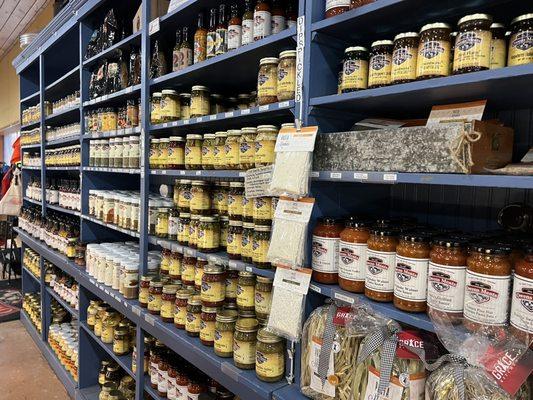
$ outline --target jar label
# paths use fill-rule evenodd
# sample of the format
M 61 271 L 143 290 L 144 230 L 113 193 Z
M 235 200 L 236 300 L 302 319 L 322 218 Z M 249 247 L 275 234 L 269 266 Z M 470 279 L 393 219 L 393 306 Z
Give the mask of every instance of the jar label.
M 312 269 L 319 272 L 330 273 L 338 273 L 338 260 L 339 238 L 327 238 L 313 235 L 312 244 Z
M 124 340 L 114 340 L 113 343 L 113 352 L 116 354 L 121 354 L 125 353 L 129 351 L 129 345 L 128 341 Z
M 233 352 L 233 331 L 225 331 L 215 330 L 214 341 L 214 350 L 223 353 L 229 353 Z
M 198 115 L 202 116 L 210 114 L 209 113 L 209 100 L 201 96 L 191 96 L 190 114 L 199 116 Z M 198 149 L 200 149 L 200 146 L 198 146 Z
M 211 302 L 217 302 L 224 301 L 226 292 L 226 286 L 224 281 L 208 282 L 203 281 L 201 285 L 201 297 L 202 301 Z
M 182 62 L 182 58 L 183 56 L 180 50 L 179 49 L 175 49 L 174 51 L 173 49 L 172 66 L 172 70 L 173 72 L 177 71 L 181 69 Z
M 242 235 L 237 233 L 232 233 L 228 232 L 227 237 L 227 251 L 228 253 L 237 255 L 241 253 Z
M 327 12 L 332 9 L 337 8 L 344 8 L 348 9 L 350 6 L 350 1 L 348 0 L 326 0 L 326 12 Z
M 178 325 L 184 326 L 186 323 L 187 319 L 187 315 L 186 306 L 175 306 L 174 323 Z
M 258 87 L 257 91 L 258 95 L 258 98 L 273 96 L 277 96 L 277 75 L 276 71 L 272 67 L 273 73 L 264 73 L 260 72 L 258 76 Z M 242 155 L 242 149 L 241 152 Z
M 211 207 L 209 194 L 203 189 L 199 191 L 192 190 L 192 195 L 190 201 L 190 205 L 191 212 L 199 210 L 209 210 Z
M 161 305 L 160 312 L 161 317 L 166 318 L 173 318 L 175 310 L 174 309 L 175 307 L 173 302 L 171 301 L 162 301 Z
M 215 56 L 216 42 L 216 31 L 212 31 L 207 34 L 207 38 L 206 57 L 208 58 L 213 57 Z
M 180 219 L 176 216 L 171 216 L 169 217 L 168 228 L 168 235 L 177 236 L 178 228 L 178 219 Z
M 254 36 L 253 32 L 254 26 L 254 20 L 252 19 L 243 19 L 242 24 L 242 45 L 251 44 L 254 40 Z
M 237 305 L 241 307 L 254 307 L 255 303 L 255 286 L 243 286 L 238 283 L 236 292 L 237 294 Z
M 239 164 L 239 157 L 240 147 L 238 142 L 236 141 L 228 143 L 228 141 L 227 140 L 224 146 L 224 151 L 226 163 L 228 165 L 233 165 L 235 166 Z
M 169 147 L 168 152 L 168 162 L 169 164 L 178 165 L 183 165 L 185 161 L 185 155 L 184 148 L 180 147 Z
M 200 332 L 201 325 L 200 313 L 196 314 L 191 312 L 187 312 L 186 318 L 186 322 L 185 327 L 186 325 L 186 331 L 191 332 Z
M 215 145 L 213 151 L 213 165 L 216 166 L 225 166 L 225 161 L 224 146 L 222 145 Z
M 201 147 L 199 146 L 187 146 L 186 144 L 185 149 L 185 163 L 186 165 L 197 166 L 201 165 L 202 161 Z
M 214 158 L 213 151 L 213 146 L 209 146 L 204 144 L 203 146 L 202 144 L 202 164 L 205 165 L 213 165 L 213 156 Z
M 156 234 L 166 236 L 168 233 L 168 216 L 164 216 L 166 217 L 158 217 L 157 223 L 156 226 Z
M 341 89 L 345 90 L 352 89 L 366 89 L 368 86 L 368 61 L 364 60 L 345 60 L 343 67 L 343 71 L 342 78 Z
M 401 81 L 406 80 L 416 80 L 416 74 L 417 49 L 412 47 L 402 47 L 394 49 L 392 58 L 391 77 L 391 82 Z
M 253 32 L 253 36 L 254 40 L 258 40 L 271 35 L 272 24 L 271 19 L 271 15 L 270 11 L 255 11 L 254 13 Z
M 448 266 L 430 262 L 428 273 L 428 284 L 427 303 L 429 307 L 436 310 L 446 312 L 455 312 L 459 313 L 463 311 L 464 301 L 465 286 L 466 270 L 466 266 Z
M 244 257 L 252 257 L 252 233 L 251 231 L 247 234 L 243 233 L 241 241 L 241 256 Z
M 185 48 L 181 47 L 180 50 L 181 56 L 181 60 L 180 69 L 182 69 L 189 66 L 193 64 L 193 51 L 192 49 L 187 47 Z
M 198 242 L 197 244 L 199 249 L 203 250 L 210 249 L 214 249 L 218 248 L 219 242 L 219 229 L 198 229 Z
M 113 339 L 114 331 L 114 326 L 105 326 L 102 328 L 101 335 L 101 340 L 105 343 L 112 343 Z
M 266 197 L 259 197 L 253 199 L 253 216 L 254 220 L 270 220 L 271 210 L 271 202 L 270 198 Z
M 386 85 L 390 84 L 391 78 L 391 74 L 392 54 L 378 54 L 371 57 L 369 64 L 369 73 L 368 84 L 369 86 L 380 85 Z
M 268 261 L 267 256 L 269 248 L 270 243 L 268 239 L 258 239 L 252 236 L 252 258 L 254 262 L 264 263 Z
M 286 27 L 286 19 L 284 16 L 280 15 L 273 15 L 271 18 L 271 34 L 275 34 L 280 32 L 284 30 Z
M 245 141 L 240 143 L 239 152 L 239 160 L 240 164 L 254 164 L 255 148 L 254 142 L 247 142 Z M 274 95 L 276 95 L 275 91 L 275 87 L 274 90 Z
M 201 289 L 202 282 L 202 278 L 204 274 L 204 270 L 202 267 L 198 267 L 198 265 L 195 269 L 195 286 Z
M 233 357 L 235 362 L 246 365 L 252 365 L 255 363 L 256 351 L 256 344 L 255 340 L 251 342 L 247 342 L 235 339 L 234 338 L 233 349 Z
M 284 355 L 283 351 L 279 353 L 267 353 L 256 350 L 256 370 L 257 374 L 264 377 L 273 378 L 278 377 L 284 373 L 285 362 Z
M 242 195 L 237 195 L 229 193 L 228 198 L 228 214 L 231 216 L 241 216 L 242 214 Z M 241 160 L 242 162 L 242 157 Z
M 339 244 L 338 274 L 340 278 L 353 281 L 365 281 L 366 271 L 367 247 L 367 243 L 354 243 L 346 242 L 341 240 Z
M 215 321 L 209 321 L 201 320 L 200 329 L 200 339 L 206 341 L 213 342 L 215 338 Z
M 216 31 L 215 44 L 215 53 L 216 55 L 220 55 L 226 53 L 228 49 L 228 30 L 224 28 L 225 29 L 217 29 Z
M 365 288 L 379 292 L 392 293 L 394 289 L 395 262 L 396 252 L 385 252 L 367 249 Z
M 491 42 L 490 68 L 490 69 L 494 69 L 501 68 L 506 66 L 507 52 L 507 47 L 505 39 L 493 39 Z
M 182 243 L 190 241 L 189 240 L 189 238 L 190 228 L 188 224 L 185 224 L 179 223 L 178 227 L 177 238 L 178 242 Z
M 168 372 L 169 371 L 163 371 L 159 370 L 158 379 L 158 389 L 157 387 L 158 392 L 162 393 L 166 393 L 167 392 Z
M 274 163 L 275 158 L 275 154 L 274 150 L 276 142 L 275 140 L 262 140 L 254 142 L 255 150 L 255 163 L 270 164 Z M 279 86 L 278 89 L 279 91 Z
M 149 289 L 147 288 L 140 287 L 139 290 L 139 302 L 143 304 L 147 304 L 149 300 Z
M 159 311 L 161 307 L 162 298 L 161 300 L 161 294 L 149 294 L 148 303 L 148 310 L 153 311 Z
M 296 83 L 295 74 L 295 65 L 289 66 L 285 66 L 279 65 L 277 75 L 278 80 L 277 85 L 277 94 L 279 95 L 283 93 L 294 93 L 295 89 L 295 81 Z
M 240 25 L 229 25 L 228 28 L 228 50 L 236 49 L 240 47 L 241 46 L 242 32 L 242 26 Z
M 463 68 L 475 67 L 490 68 L 490 57 L 492 34 L 489 30 L 483 30 L 481 31 L 473 31 L 461 32 L 456 36 L 453 65 L 453 70 L 457 71 Z
M 160 112 L 161 118 L 174 119 L 178 119 L 180 111 L 179 108 L 179 102 L 175 99 L 171 99 L 170 97 L 164 96 L 161 101 L 161 110 Z
M 195 266 L 190 264 L 183 264 L 182 277 L 182 281 L 190 282 L 194 282 L 195 276 Z
M 225 297 L 235 299 L 237 296 L 237 290 L 238 282 L 237 278 L 226 278 L 225 285 Z
M 497 276 L 481 274 L 467 270 L 466 277 L 464 311 L 464 317 L 472 321 L 482 324 L 487 324 L 501 326 L 507 324 L 511 280 L 511 276 Z
M 268 314 L 270 313 L 272 298 L 272 292 L 262 291 L 256 290 L 255 295 L 255 309 L 256 313 L 264 314 Z
M 533 63 L 533 29 L 524 31 L 512 34 L 509 43 L 508 66 L 522 65 L 524 64 Z
M 158 370 L 158 363 L 150 362 L 150 376 L 151 384 L 153 385 L 157 385 L 158 383 L 158 375 L 159 377 Z
M 515 274 L 514 278 L 511 309 L 510 320 L 511 325 L 520 330 L 528 333 L 529 335 L 533 334 L 533 279 L 529 279 L 519 275 Z
M 426 301 L 427 295 L 427 283 L 428 265 L 429 259 L 412 258 L 398 255 L 396 255 L 395 279 L 394 284 L 394 296 L 403 300 L 423 302 Z
M 243 196 L 242 199 L 242 216 L 245 217 L 252 217 L 253 219 L 254 207 L 254 200 Z
M 420 43 L 418 51 L 417 64 L 417 77 L 432 75 L 441 76 L 446 76 L 449 74 L 450 54 L 450 41 L 434 40 Z

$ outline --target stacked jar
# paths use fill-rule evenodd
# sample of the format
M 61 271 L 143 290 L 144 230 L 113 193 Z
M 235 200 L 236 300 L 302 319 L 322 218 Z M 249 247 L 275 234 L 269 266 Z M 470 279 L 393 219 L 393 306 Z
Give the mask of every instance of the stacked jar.
M 138 192 L 126 191 L 111 191 L 90 189 L 89 192 L 89 215 L 106 223 L 113 224 L 124 229 L 136 232 L 140 232 L 140 197 Z
M 107 139 L 96 139 L 90 141 L 89 150 L 89 166 L 94 167 L 125 168 L 138 168 L 140 165 L 140 145 L 138 136 L 127 136 Z

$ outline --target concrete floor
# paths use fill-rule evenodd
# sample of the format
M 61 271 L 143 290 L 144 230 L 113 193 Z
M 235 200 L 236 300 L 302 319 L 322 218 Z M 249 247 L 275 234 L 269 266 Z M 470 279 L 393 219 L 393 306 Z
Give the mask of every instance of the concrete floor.
M 58 379 L 20 321 L 17 320 L 0 324 L 0 364 L 1 368 L 0 379 L 0 400 L 14 399 L 19 400 L 66 400 L 70 399 L 62 384 Z

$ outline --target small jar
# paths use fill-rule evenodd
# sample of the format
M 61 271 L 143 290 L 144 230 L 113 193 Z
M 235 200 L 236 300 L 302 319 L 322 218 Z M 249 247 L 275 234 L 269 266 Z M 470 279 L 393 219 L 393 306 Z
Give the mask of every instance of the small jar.
M 190 118 L 194 118 L 209 115 L 210 109 L 210 104 L 209 100 L 210 98 L 209 89 L 204 86 L 197 85 L 192 87 L 191 91 L 190 112 Z
M 122 356 L 129 353 L 129 329 L 125 328 L 118 328 L 114 330 L 113 343 L 113 353 L 118 356 Z
M 227 237 L 227 244 L 226 249 L 229 259 L 234 260 L 239 260 L 241 257 L 242 233 L 242 222 L 238 220 L 230 220 L 229 225 Z
M 175 306 L 174 319 L 174 324 L 176 328 L 181 329 L 185 329 L 187 318 L 187 309 L 188 301 L 193 295 L 193 291 L 189 289 L 179 289 L 176 294 Z
M 257 127 L 257 133 L 254 144 L 255 146 L 255 153 L 254 155 L 255 167 L 265 166 L 273 164 L 275 160 L 275 153 L 274 151 L 278 133 L 277 127 L 273 125 L 261 125 Z
M 215 134 L 204 134 L 203 138 L 202 149 L 202 169 L 207 170 L 214 169 L 214 152 Z
M 241 130 L 242 134 L 240 140 L 240 146 L 239 159 L 240 169 L 246 170 L 255 167 L 255 142 L 257 133 L 257 129 L 253 127 L 246 127 Z
M 224 251 L 227 247 L 227 235 L 229 228 L 229 217 L 225 216 L 221 216 L 223 217 L 220 217 L 220 238 L 219 245 Z
M 198 246 L 198 230 L 201 216 L 197 214 L 191 214 L 191 221 L 189 225 L 189 247 L 196 249 Z
M 161 318 L 163 322 L 170 323 L 174 322 L 175 309 L 176 293 L 178 289 L 178 285 L 164 285 L 161 300 L 161 305 L 160 312 Z
M 277 102 L 277 94 L 278 68 L 279 59 L 274 57 L 261 58 L 258 76 L 257 89 L 258 105 L 264 105 Z
M 196 180 L 192 182 L 191 193 L 190 206 L 190 212 L 194 214 L 207 215 L 210 213 L 211 207 L 211 201 L 209 187 L 207 181 Z
M 223 97 L 219 94 L 214 93 L 210 95 L 210 115 L 222 113 L 225 111 Z
M 243 228 L 241 244 L 241 259 L 243 262 L 250 263 L 252 262 L 252 247 L 254 228 L 254 223 L 243 223 Z
M 141 278 L 139 285 L 139 298 L 138 296 L 139 303 L 142 308 L 146 308 L 148 307 L 149 297 L 149 293 L 150 283 L 154 277 L 150 275 L 142 275 Z
M 351 217 L 345 221 L 345 226 L 340 235 L 338 258 L 338 283 L 341 288 L 348 291 L 356 293 L 364 293 L 366 270 L 366 263 L 367 243 L 369 236 L 369 222 L 362 220 L 355 217 Z
M 231 220 L 242 220 L 242 198 L 244 195 L 244 182 L 230 182 L 230 189 L 228 195 L 228 215 Z
M 509 46 L 507 64 L 509 66 L 523 65 L 533 63 L 533 48 L 531 45 L 531 38 L 533 34 L 533 13 L 524 14 L 517 17 L 512 20 L 510 25 L 511 31 L 511 35 L 509 39 Z
M 168 373 L 169 365 L 166 354 L 164 354 L 160 357 L 157 369 L 158 379 L 157 392 L 159 396 L 165 398 L 167 397 L 168 383 Z
M 148 303 L 147 307 L 150 314 L 158 315 L 160 314 L 161 304 L 162 298 L 161 298 L 163 290 L 163 284 L 161 280 L 152 279 L 150 282 Z
M 159 146 L 160 140 L 158 139 L 152 138 L 151 137 L 150 142 L 149 163 L 150 169 L 158 169 L 160 168 L 159 159 Z
M 201 325 L 201 318 L 202 306 L 201 299 L 199 295 L 194 295 L 189 298 L 187 308 L 187 314 L 185 328 L 186 331 L 189 336 L 198 337 L 200 333 Z
M 242 201 L 242 221 L 245 222 L 249 222 L 247 223 L 253 222 L 254 204 L 254 199 L 250 199 L 246 197 L 243 194 Z
M 459 31 L 455 43 L 453 65 L 453 73 L 458 74 L 486 70 L 490 68 L 490 62 L 492 34 L 490 28 L 492 21 L 492 17 L 486 14 L 472 14 L 461 18 L 458 22 Z
M 349 0 L 326 0 L 325 5 L 325 19 L 330 18 L 343 13 L 349 10 L 351 1 Z
M 224 147 L 224 152 L 225 162 L 227 169 L 231 170 L 235 170 L 240 169 L 240 156 L 239 158 L 240 151 L 240 147 L 241 137 L 242 133 L 241 130 L 234 129 L 232 130 L 228 130 L 228 135 Z
M 216 132 L 215 136 L 213 153 L 214 157 L 213 162 L 214 169 L 218 170 L 222 170 L 227 169 L 225 151 L 225 143 L 228 136 L 226 132 L 220 131 L 222 132 Z
M 261 380 L 267 382 L 275 382 L 279 381 L 283 378 L 285 369 L 285 349 L 284 342 L 282 338 L 267 331 L 264 328 L 259 330 L 257 335 L 256 358 L 255 368 L 257 377 Z
M 168 168 L 173 169 L 183 169 L 185 165 L 185 138 L 178 136 L 172 136 L 169 138 L 168 159 Z
M 271 213 L 271 197 L 257 197 L 253 199 L 253 223 L 256 225 L 264 225 L 269 226 L 272 224 Z
M 280 53 L 279 58 L 279 62 L 277 72 L 278 76 L 277 85 L 277 101 L 283 101 L 292 100 L 295 98 L 296 76 L 296 50 L 288 50 Z
M 449 67 L 450 62 L 451 46 L 450 38 L 451 28 L 448 24 L 440 23 L 427 24 L 423 26 L 420 32 L 420 36 L 417 61 L 417 80 L 448 76 L 450 68 Z
M 369 53 L 367 48 L 359 46 L 352 47 L 345 48 L 345 53 L 342 70 L 342 74 L 340 88 L 341 93 L 347 93 L 360 90 L 367 89 L 368 85 L 369 57 Z
M 369 64 L 368 88 L 375 88 L 390 85 L 391 81 L 391 68 L 392 62 L 393 42 L 389 40 L 380 40 L 372 43 Z
M 159 209 L 158 207 L 157 221 L 155 231 L 157 237 L 163 238 L 167 238 L 168 234 L 169 216 L 169 208 L 165 207 L 160 207 Z
M 254 233 L 252 237 L 252 261 L 254 265 L 258 268 L 263 269 L 270 269 L 272 265 L 268 261 L 267 257 L 270 241 L 270 236 L 271 230 L 270 226 L 258 225 L 254 225 Z
M 219 311 L 219 308 L 206 306 L 205 305 L 202 307 L 200 327 L 200 332 L 199 334 L 200 340 L 203 345 L 212 347 L 214 345 L 215 335 L 215 325 L 217 312 Z
M 185 155 L 185 169 L 201 169 L 202 163 L 202 135 L 196 134 L 186 134 Z
M 229 358 L 233 356 L 233 346 L 235 326 L 237 319 L 237 312 L 233 310 L 224 310 L 217 313 L 215 326 L 214 349 L 215 354 L 220 357 Z
M 167 234 L 168 239 L 173 241 L 177 241 L 178 228 L 179 222 L 179 212 L 176 208 L 172 208 L 169 210 L 168 231 L 168 236 Z
M 180 120 L 187 120 L 191 118 L 190 113 L 191 94 L 187 93 L 182 93 L 179 95 L 180 101 Z
M 218 214 L 222 216 L 226 216 L 228 212 L 228 193 L 229 183 L 225 182 L 221 182 L 216 184 L 213 193 L 212 206 L 214 211 Z
M 215 265 L 209 265 L 204 268 L 204 273 L 202 277 L 201 292 L 201 296 L 202 304 L 209 307 L 221 307 L 224 303 L 226 291 L 226 274 L 223 266 Z
M 191 191 L 192 187 L 190 180 L 180 180 L 178 187 L 178 197 L 177 206 L 180 211 L 185 212 L 189 212 L 190 210 Z
M 239 311 L 255 311 L 255 289 L 256 279 L 254 274 L 250 272 L 244 271 L 239 271 L 239 277 L 237 287 L 237 306 Z
M 152 125 L 161 123 L 161 100 L 162 94 L 159 92 L 155 92 L 152 96 L 151 104 L 151 108 L 150 121 Z
M 490 65 L 490 69 L 496 69 L 501 68 L 506 66 L 507 58 L 507 41 L 505 35 L 506 30 L 504 25 L 500 23 L 492 23 L 490 27 L 491 33 L 491 44 Z
M 139 272 L 139 266 L 135 263 L 127 264 L 124 268 L 123 275 L 120 286 L 122 290 L 121 291 L 125 299 L 129 299 L 132 300 L 138 298 Z
M 396 248 L 398 244 L 397 231 L 392 228 L 385 226 L 371 229 L 369 238 L 367 242 L 366 272 L 365 285 L 365 295 L 373 300 L 381 302 L 389 302 L 393 301 L 394 293 L 394 272 L 396 253 Z
M 255 312 L 257 319 L 262 320 L 267 320 L 270 313 L 272 298 L 273 280 L 267 277 L 257 276 L 256 280 L 255 293 Z
M 258 326 L 258 321 L 254 318 L 245 318 L 237 320 L 236 327 L 234 337 L 233 354 L 233 358 L 235 366 L 241 369 L 249 370 L 255 368 L 256 346 Z
M 169 276 L 171 280 L 181 280 L 181 270 L 182 266 L 183 256 L 178 250 L 178 246 L 173 244 L 170 258 L 169 271 Z
M 408 32 L 396 35 L 394 39 L 394 45 L 392 57 L 391 78 L 391 83 L 396 84 L 405 83 L 413 81 L 416 79 L 416 71 L 417 55 L 419 44 L 419 35 L 415 32 Z
M 95 322 L 96 320 L 96 316 L 98 312 L 99 301 L 91 300 L 90 303 L 89 307 L 87 309 L 87 326 L 88 326 L 90 330 L 94 331 Z
M 188 245 L 189 243 L 190 222 L 191 218 L 191 214 L 187 212 L 180 212 L 179 217 L 178 224 L 177 241 L 182 245 Z
M 166 90 L 162 90 L 162 94 L 160 104 L 160 116 L 161 122 L 166 122 L 178 120 L 180 117 L 180 105 L 178 93 L 174 90 L 164 89 Z
M 194 286 L 195 274 L 196 258 L 192 256 L 186 255 L 183 257 L 182 272 L 181 277 L 183 285 L 188 286 Z

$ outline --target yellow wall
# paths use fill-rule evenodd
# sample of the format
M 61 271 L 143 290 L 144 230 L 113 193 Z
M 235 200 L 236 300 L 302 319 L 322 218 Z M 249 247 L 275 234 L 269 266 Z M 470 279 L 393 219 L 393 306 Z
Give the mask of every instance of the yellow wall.
M 15 123 L 19 123 L 20 111 L 20 93 L 19 80 L 14 68 L 11 63 L 18 55 L 21 51 L 18 40 L 14 47 L 0 60 L 0 86 L 1 90 L 0 103 L 0 130 Z M 51 2 L 36 18 L 32 24 L 24 32 L 38 32 L 49 23 L 53 17 L 53 2 Z

